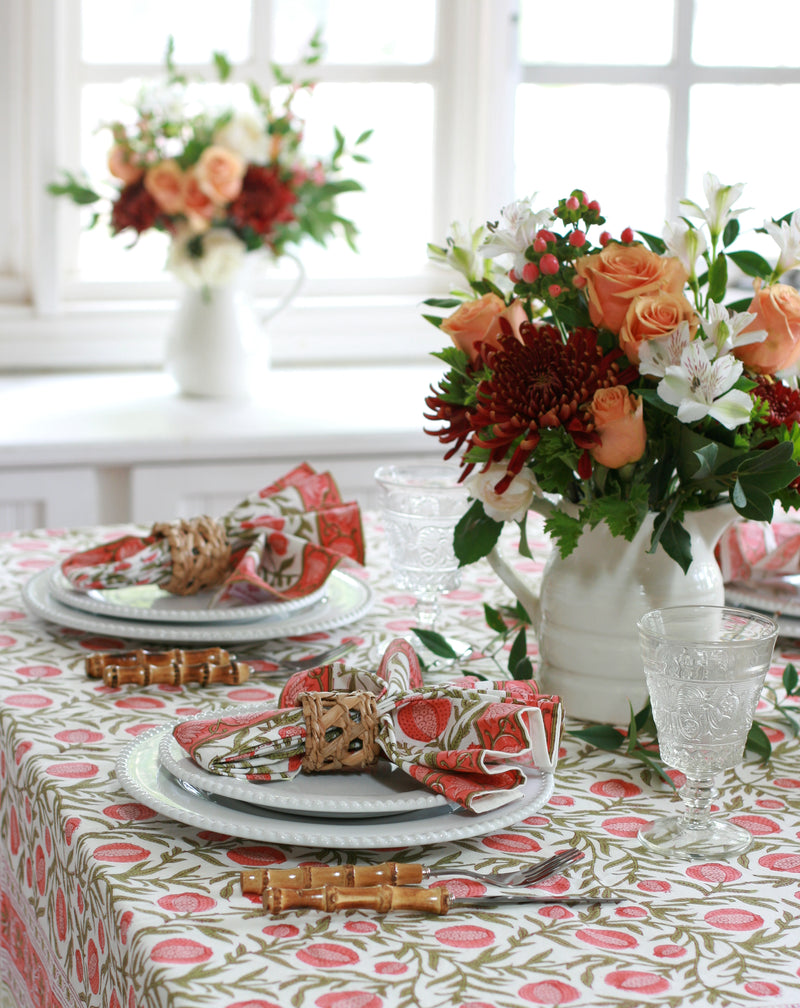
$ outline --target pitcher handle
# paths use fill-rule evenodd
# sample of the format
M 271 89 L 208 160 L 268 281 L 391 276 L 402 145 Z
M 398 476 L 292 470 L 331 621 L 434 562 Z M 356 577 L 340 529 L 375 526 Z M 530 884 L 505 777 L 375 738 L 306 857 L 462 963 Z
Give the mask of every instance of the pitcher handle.
M 290 252 L 284 252 L 282 257 L 290 259 L 294 262 L 297 269 L 297 274 L 289 289 L 282 295 L 274 306 L 261 314 L 261 318 L 262 322 L 267 322 L 290 304 L 299 292 L 306 280 L 306 273 L 302 261 L 294 254 Z
M 490 566 L 511 591 L 515 597 L 521 604 L 527 613 L 535 630 L 538 632 L 540 621 L 540 600 L 536 593 L 509 564 L 501 554 L 496 545 L 487 556 Z

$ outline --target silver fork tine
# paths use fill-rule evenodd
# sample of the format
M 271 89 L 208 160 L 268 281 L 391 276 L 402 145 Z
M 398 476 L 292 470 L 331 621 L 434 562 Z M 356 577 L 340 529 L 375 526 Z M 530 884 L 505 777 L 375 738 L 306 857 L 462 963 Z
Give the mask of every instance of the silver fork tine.
M 504 886 L 513 886 L 529 884 L 534 881 L 549 877 L 571 862 L 583 857 L 583 853 L 574 848 L 568 848 L 547 859 L 525 869 L 508 872 L 492 873 L 452 868 L 426 869 L 424 877 L 463 877 L 475 879 L 488 884 Z
M 523 877 L 510 884 L 521 885 L 529 885 L 537 881 L 542 881 L 556 874 L 568 865 L 573 863 L 583 858 L 583 852 L 573 849 L 569 849 L 554 856 L 546 862 L 534 867 L 528 871 L 519 873 Z
M 309 670 L 328 663 L 333 660 L 341 657 L 353 650 L 356 644 L 352 642 L 345 642 L 307 659 L 295 661 L 290 660 L 276 662 L 280 670 L 295 672 Z

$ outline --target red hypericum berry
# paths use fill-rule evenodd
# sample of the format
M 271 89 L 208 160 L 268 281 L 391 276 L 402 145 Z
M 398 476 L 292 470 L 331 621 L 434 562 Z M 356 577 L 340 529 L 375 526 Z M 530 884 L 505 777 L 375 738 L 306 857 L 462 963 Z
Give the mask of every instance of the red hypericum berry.
M 553 254 L 549 253 L 542 256 L 539 263 L 539 267 L 542 273 L 548 275 L 554 275 L 559 272 L 560 265 L 558 260 Z
M 556 239 L 555 235 L 551 232 L 545 229 L 540 229 L 537 233 L 536 237 L 540 237 L 549 242 L 554 242 Z
M 533 245 L 534 251 L 538 253 L 545 252 L 547 247 L 547 243 L 546 239 L 538 235 L 534 240 Z
M 566 208 L 570 210 L 575 210 L 579 209 L 580 205 L 579 200 L 574 196 L 570 196 L 566 201 Z
M 587 240 L 585 233 L 583 231 L 576 229 L 570 235 L 568 240 L 571 247 L 580 248 L 585 244 Z
M 611 239 L 611 234 L 607 231 L 603 231 L 599 237 L 599 243 L 603 248 L 608 244 Z
M 548 288 L 548 293 L 550 297 L 555 299 L 561 294 L 563 289 L 560 285 L 556 284 L 551 284 Z
M 519 277 L 514 268 L 512 267 L 509 271 L 509 278 L 511 282 L 515 284 L 519 281 Z
M 527 262 L 523 268 L 522 278 L 527 283 L 532 283 L 536 281 L 540 274 L 539 268 L 532 262 Z
M 629 243 L 633 242 L 634 238 L 634 234 L 631 228 L 628 227 L 622 231 L 621 236 L 621 241 L 624 243 Z
M 600 212 L 600 206 L 598 200 L 593 200 L 588 203 L 587 209 L 596 212 Z
M 586 278 L 576 274 L 573 278 L 572 283 L 575 288 L 579 290 L 584 288 L 586 286 L 587 282 Z

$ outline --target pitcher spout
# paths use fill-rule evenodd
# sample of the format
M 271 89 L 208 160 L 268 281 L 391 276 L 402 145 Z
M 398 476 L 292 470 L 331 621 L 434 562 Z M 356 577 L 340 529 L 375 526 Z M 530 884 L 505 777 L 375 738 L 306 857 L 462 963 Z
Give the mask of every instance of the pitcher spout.
M 727 528 L 737 519 L 737 513 L 731 502 L 725 501 L 715 506 L 698 511 L 687 512 L 684 517 L 684 525 L 691 535 L 698 535 L 712 551 Z

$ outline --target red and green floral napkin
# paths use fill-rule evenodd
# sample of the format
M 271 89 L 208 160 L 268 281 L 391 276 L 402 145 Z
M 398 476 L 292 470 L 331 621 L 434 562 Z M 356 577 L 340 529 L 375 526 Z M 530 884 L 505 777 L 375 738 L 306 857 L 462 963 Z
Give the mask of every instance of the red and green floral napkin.
M 303 598 L 322 586 L 334 568 L 346 558 L 360 564 L 364 563 L 364 540 L 359 506 L 354 502 L 344 503 L 330 473 L 317 473 L 305 462 L 266 488 L 251 495 L 220 519 L 231 547 L 230 563 L 214 599 L 214 605 L 231 605 Z M 169 545 L 165 538 L 151 534 L 146 536 L 129 535 L 68 557 L 60 568 L 74 589 L 85 590 L 148 584 L 166 585 L 171 577 L 172 564 Z
M 336 663 L 291 676 L 279 697 L 279 709 L 270 709 L 181 722 L 172 732 L 180 747 L 199 765 L 211 773 L 262 782 L 292 779 L 300 772 L 305 747 L 306 723 L 297 699 L 302 692 L 369 691 L 376 697 L 379 720 L 377 742 L 383 756 L 423 785 L 452 802 L 479 813 L 498 808 L 522 796 L 526 769 L 555 770 L 562 722 L 562 705 L 558 697 L 540 695 L 531 681 L 488 681 L 465 677 L 440 686 L 424 686 L 416 653 L 405 640 L 392 641 L 376 673 Z

